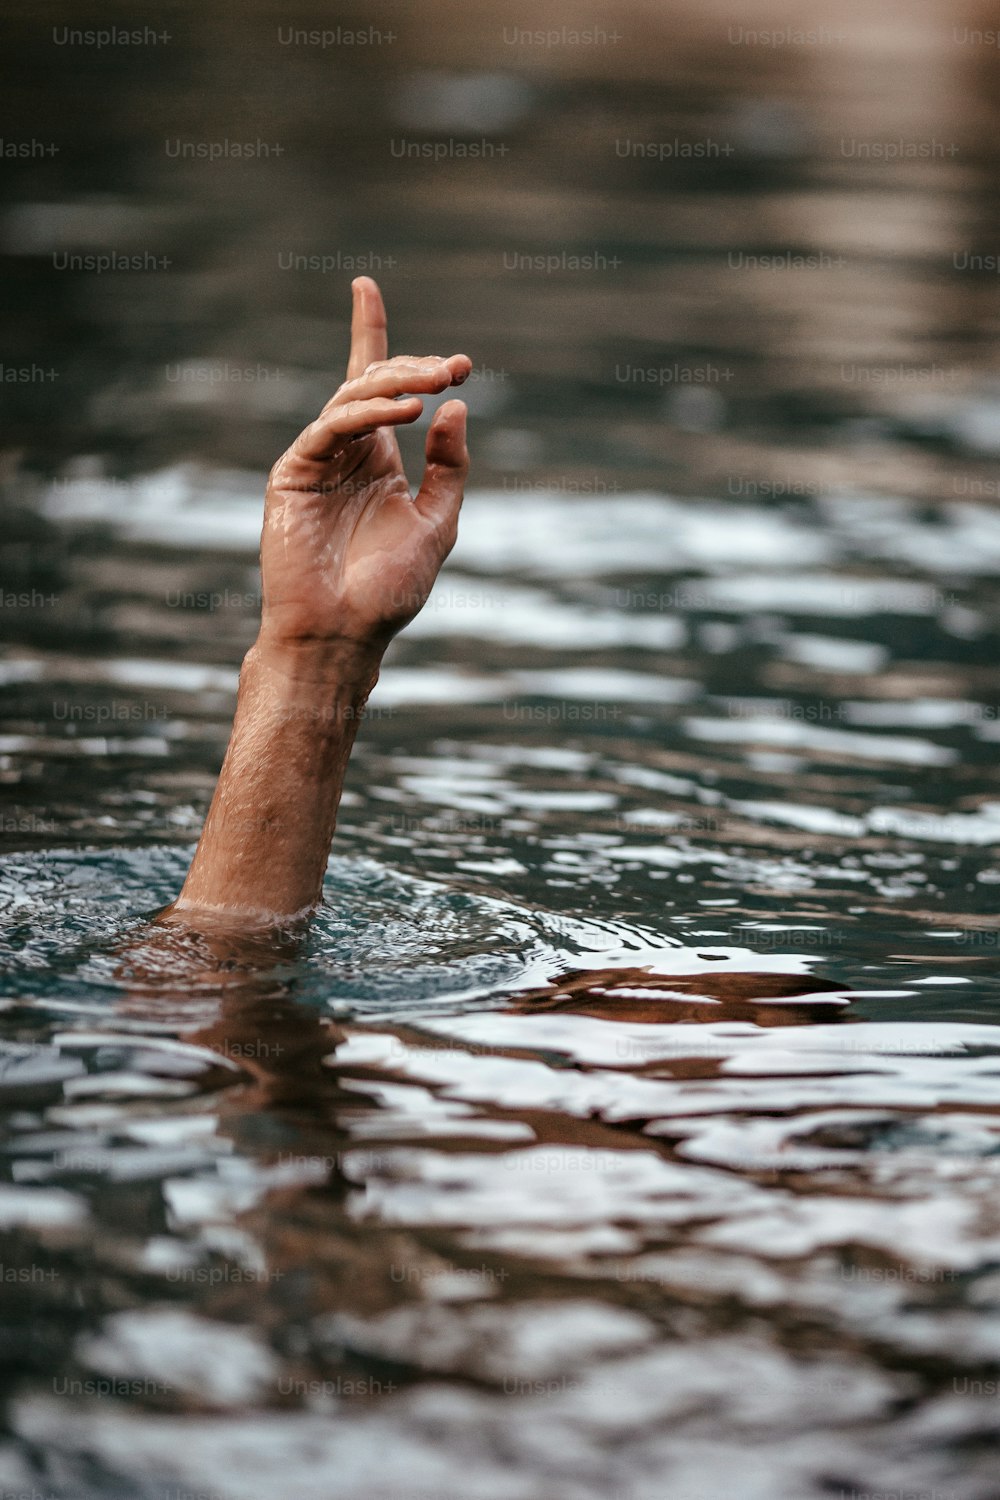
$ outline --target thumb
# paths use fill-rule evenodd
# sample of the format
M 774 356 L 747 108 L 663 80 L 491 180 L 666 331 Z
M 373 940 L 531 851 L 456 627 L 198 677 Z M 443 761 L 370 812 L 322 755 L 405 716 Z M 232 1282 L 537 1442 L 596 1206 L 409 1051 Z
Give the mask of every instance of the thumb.
M 456 528 L 469 466 L 469 459 L 466 443 L 466 423 L 467 409 L 463 401 L 451 400 L 442 405 L 435 414 L 426 440 L 426 465 L 422 482 L 414 503 L 422 515 L 439 526 Z

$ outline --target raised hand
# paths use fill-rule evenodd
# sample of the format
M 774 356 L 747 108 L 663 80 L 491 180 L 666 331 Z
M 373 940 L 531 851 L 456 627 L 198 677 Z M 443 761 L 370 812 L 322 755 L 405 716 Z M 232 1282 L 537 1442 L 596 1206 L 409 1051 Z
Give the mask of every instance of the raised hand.
M 421 394 L 438 393 L 467 379 L 472 365 L 466 356 L 387 359 L 386 318 L 379 289 L 369 277 L 355 280 L 352 343 L 346 382 L 274 466 L 268 482 L 261 550 L 263 604 L 260 634 L 244 659 L 232 736 L 202 835 L 181 895 L 158 919 L 204 935 L 219 928 L 274 927 L 304 918 L 319 900 L 348 758 L 387 641 L 421 608 L 455 539 L 467 465 L 464 403 L 449 400 L 436 413 L 427 436 L 425 473 L 415 497 L 406 481 L 394 428 L 421 415 Z
M 459 400 L 448 401 L 435 413 L 426 442 L 426 466 L 419 490 L 412 496 L 393 427 L 416 420 L 424 409 L 421 394 L 439 393 L 466 380 L 473 366 L 466 355 L 387 358 L 387 320 L 379 288 L 371 278 L 359 277 L 353 284 L 352 341 L 346 381 L 273 467 L 268 481 L 261 549 L 263 593 L 262 640 L 279 648 L 343 643 L 382 646 L 422 608 L 443 561 L 454 545 L 468 462 L 465 440 L 466 406 Z

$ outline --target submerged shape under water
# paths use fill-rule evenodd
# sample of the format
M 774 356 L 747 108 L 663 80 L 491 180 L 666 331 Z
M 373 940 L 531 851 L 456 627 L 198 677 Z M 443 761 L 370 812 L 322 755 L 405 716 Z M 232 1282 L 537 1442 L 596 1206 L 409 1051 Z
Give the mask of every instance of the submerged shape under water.
M 21 726 L 4 744 L 29 834 L 0 862 L 3 1154 L 0 1212 L 12 1379 L 3 1480 L 76 1497 L 204 1491 L 225 1500 L 271 1495 L 553 1500 L 710 1496 L 739 1477 L 741 1497 L 921 1489 L 972 1500 L 992 1494 L 1000 1317 L 1000 1093 L 997 710 L 986 665 L 996 660 L 995 585 L 1000 559 L 982 515 L 852 500 L 742 506 L 726 532 L 715 513 L 649 495 L 624 499 L 627 529 L 598 504 L 478 494 L 468 499 L 461 546 L 419 625 L 395 647 L 361 736 L 320 912 L 309 934 L 223 945 L 151 933 L 147 918 L 178 890 L 225 738 L 232 684 L 186 614 L 173 661 L 155 608 L 129 659 L 25 646 L 6 660 Z M 30 825 L 43 756 L 66 770 L 45 830 Z M 96 707 L 153 701 L 165 706 L 159 722 L 97 720 Z M 142 556 L 159 544 L 137 509 L 122 544 Z M 54 685 L 83 715 L 45 723 Z M 194 498 L 177 484 L 175 523 Z

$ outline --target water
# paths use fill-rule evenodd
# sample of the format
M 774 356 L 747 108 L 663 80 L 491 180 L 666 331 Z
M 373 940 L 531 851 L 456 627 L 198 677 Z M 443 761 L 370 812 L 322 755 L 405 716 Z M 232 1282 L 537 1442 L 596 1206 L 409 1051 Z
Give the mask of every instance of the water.
M 22 773 L 11 818 L 47 801 L 52 828 L 23 831 L 0 871 L 4 915 L 4 1277 L 12 1279 L 14 1475 L 45 1453 L 53 1494 L 263 1493 L 278 1477 L 297 1494 L 459 1494 L 513 1495 L 665 1494 L 704 1494 L 739 1470 L 754 1493 L 806 1494 L 879 1482 L 985 1496 L 992 1481 L 1000 1230 L 997 1218 L 997 709 L 988 689 L 1000 547 L 991 512 L 852 495 L 727 509 L 637 493 L 615 502 L 478 492 L 468 498 L 461 541 L 422 619 L 392 653 L 359 743 L 321 912 L 306 942 L 179 952 L 144 921 L 178 889 L 228 724 L 230 679 L 219 667 L 143 652 L 20 652 L 7 765 Z M 182 595 L 217 537 L 212 569 L 248 579 L 257 495 L 175 470 L 147 480 L 113 532 L 118 565 L 151 567 L 159 537 L 194 535 L 191 554 L 171 553 Z M 97 525 L 90 483 L 52 488 L 41 509 L 60 525 Z M 148 639 L 183 619 L 192 650 L 223 610 L 199 617 L 147 594 Z
M 732 43 L 726 17 L 623 6 L 620 41 L 589 52 L 506 42 L 489 6 L 429 28 L 399 16 L 393 51 L 274 46 L 275 17 L 261 4 L 232 24 L 176 8 L 171 46 L 131 58 L 57 49 L 25 18 L 13 103 L 26 132 L 52 130 L 37 101 L 56 91 L 74 128 L 43 180 L 19 175 L 1 230 L 20 293 L 8 358 L 30 364 L 50 311 L 65 329 L 46 349 L 61 379 L 14 387 L 5 530 L 0 931 L 0 1288 L 6 1385 L 0 1489 L 75 1500 L 312 1500 L 705 1500 L 909 1494 L 987 1500 L 996 1495 L 1000 1330 L 999 593 L 1000 400 L 991 370 L 995 293 L 960 257 L 994 250 L 995 132 L 983 50 L 959 41 L 964 11 L 843 12 L 848 41 L 809 49 Z M 148 927 L 182 881 L 224 751 L 239 661 L 256 630 L 261 477 L 326 389 L 343 347 L 346 270 L 281 271 L 280 256 L 377 253 L 398 347 L 468 349 L 475 472 L 457 546 L 424 613 L 393 646 L 353 756 L 322 907 L 309 933 L 227 943 Z M 285 143 L 290 162 L 186 163 L 162 142 L 248 134 L 232 109 L 251 78 L 260 103 L 251 134 Z M 399 136 L 509 140 L 511 160 L 412 165 L 386 149 Z M 55 271 L 62 249 L 170 254 L 172 277 Z M 860 161 L 844 140 L 953 140 L 958 154 L 928 161 Z M 617 153 L 616 141 L 732 141 L 734 156 L 656 161 Z M 597 274 L 505 268 L 505 256 L 592 252 L 622 262 Z M 792 252 L 830 257 L 815 268 L 749 271 L 731 256 Z M 122 118 L 89 107 L 96 88 L 112 87 Z

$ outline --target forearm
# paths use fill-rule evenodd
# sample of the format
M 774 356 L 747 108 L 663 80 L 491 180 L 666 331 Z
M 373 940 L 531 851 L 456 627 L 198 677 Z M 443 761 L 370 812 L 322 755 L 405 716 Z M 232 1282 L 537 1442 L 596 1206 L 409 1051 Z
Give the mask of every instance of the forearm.
M 306 915 L 319 899 L 347 765 L 363 708 L 378 675 L 381 651 L 345 643 L 294 646 L 270 644 L 263 635 L 243 660 L 234 726 L 218 783 L 188 877 L 172 912 L 194 921 L 198 913 L 265 925 Z
M 355 280 L 349 377 L 270 470 L 261 540 L 262 618 L 260 638 L 244 660 L 232 736 L 199 845 L 180 897 L 160 915 L 160 930 L 174 922 L 201 930 L 276 926 L 307 915 L 319 900 L 350 751 L 386 644 L 420 610 L 456 537 L 468 461 L 465 405 L 453 400 L 438 407 L 427 430 L 423 481 L 412 495 L 393 429 L 420 417 L 423 395 L 437 394 L 468 379 L 472 366 L 467 355 L 388 358 L 385 311 L 377 285 L 365 276 Z

